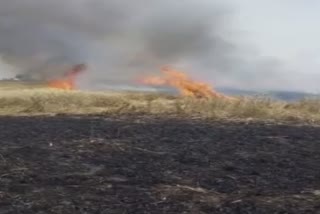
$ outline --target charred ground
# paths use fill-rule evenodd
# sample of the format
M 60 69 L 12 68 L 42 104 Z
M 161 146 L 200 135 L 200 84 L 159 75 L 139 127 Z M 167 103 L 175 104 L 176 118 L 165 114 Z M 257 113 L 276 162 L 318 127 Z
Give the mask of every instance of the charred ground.
M 313 125 L 282 124 L 271 122 L 226 121 L 170 117 L 144 116 L 73 116 L 61 115 L 59 116 L 39 116 L 27 117 L 1 116 L 0 121 L 0 137 L 1 141 L 0 156 L 0 213 L 138 213 L 299 213 L 316 213 L 320 211 L 320 127 Z

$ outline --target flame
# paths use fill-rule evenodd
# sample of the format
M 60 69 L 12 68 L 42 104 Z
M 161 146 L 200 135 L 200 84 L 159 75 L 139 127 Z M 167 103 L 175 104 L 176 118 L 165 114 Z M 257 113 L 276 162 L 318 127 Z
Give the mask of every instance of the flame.
M 60 79 L 52 80 L 48 82 L 48 87 L 53 88 L 67 90 L 72 90 L 76 89 L 76 84 L 75 84 L 77 76 L 86 69 L 86 65 L 82 64 L 80 64 L 75 66 L 63 77 L 65 78 Z
M 202 98 L 210 98 L 214 97 L 221 98 L 229 98 L 217 92 L 209 85 L 205 83 L 199 82 L 197 82 L 191 79 L 186 73 L 173 69 L 169 67 L 165 67 L 161 70 L 163 74 L 162 76 L 151 76 L 142 78 L 140 81 L 143 84 L 157 86 L 169 86 L 177 88 L 182 95 L 184 96 Z

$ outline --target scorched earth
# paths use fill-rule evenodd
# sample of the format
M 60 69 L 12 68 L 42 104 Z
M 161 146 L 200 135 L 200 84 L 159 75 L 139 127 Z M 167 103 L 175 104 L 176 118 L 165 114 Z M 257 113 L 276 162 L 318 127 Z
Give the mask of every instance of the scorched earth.
M 320 127 L 308 125 L 279 124 L 272 122 L 211 121 L 200 119 L 172 118 L 163 118 L 140 116 L 62 116 L 14 117 L 4 116 L 0 118 L 0 213 L 104 213 L 108 214 L 117 213 L 234 213 L 317 213 L 320 209 Z

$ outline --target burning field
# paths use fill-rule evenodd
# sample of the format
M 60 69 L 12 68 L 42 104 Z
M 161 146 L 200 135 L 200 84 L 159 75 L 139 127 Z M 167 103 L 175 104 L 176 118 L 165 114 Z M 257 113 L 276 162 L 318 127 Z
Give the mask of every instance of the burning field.
M 176 70 L 172 68 L 168 67 L 164 67 L 161 71 L 162 71 L 163 76 L 153 76 L 142 78 L 140 82 L 143 84 L 147 85 L 156 86 L 170 86 L 176 88 L 181 94 L 183 96 L 199 98 L 226 98 L 226 97 L 219 93 L 214 91 L 214 89 L 208 84 L 200 82 L 197 82 L 193 80 L 189 77 L 184 72 Z
M 76 84 L 78 74 L 79 75 L 86 70 L 86 65 L 84 64 L 78 64 L 80 65 L 76 65 L 62 77 L 58 79 L 54 80 L 49 80 L 48 83 L 48 87 L 51 88 L 67 90 L 73 90 L 77 89 Z
M 271 76 L 266 85 L 280 79 L 277 75 L 284 66 L 276 60 L 254 55 L 259 52 L 243 46 L 234 33 L 243 31 L 229 28 L 229 9 L 215 1 L 186 0 L 182 4 L 177 1 L 113 0 L 68 1 L 58 0 L 14 0 L 0 2 L 0 63 L 8 64 L 8 69 L 19 76 L 11 81 L 0 81 L 0 214 L 26 213 L 87 214 L 149 214 L 262 213 L 320 213 L 320 193 L 320 102 L 316 100 L 305 100 L 294 103 L 288 103 L 262 98 L 231 97 L 221 93 L 202 78 L 211 72 L 211 78 L 217 81 L 230 78 L 230 83 L 250 84 L 264 76 Z M 106 86 L 110 83 L 132 85 L 140 92 L 112 89 L 108 91 L 97 89 L 98 82 Z M 197 74 L 179 69 L 179 64 L 196 70 Z M 177 91 L 178 94 L 161 92 L 159 88 Z M 154 89 L 145 92 L 142 88 Z
M 192 80 L 185 72 L 177 70 L 168 66 L 161 68 L 161 76 L 153 76 L 141 77 L 137 82 L 141 85 L 153 86 L 157 86 L 172 87 L 176 89 L 180 92 L 181 96 L 187 97 L 202 98 L 226 98 L 231 99 L 231 97 L 227 97 L 217 92 L 208 84 Z M 78 76 L 87 69 L 86 65 L 80 64 L 81 65 L 76 65 L 62 77 L 59 79 L 53 80 L 49 80 L 47 85 L 49 89 L 50 88 L 68 90 L 74 90 L 78 89 L 76 85 L 77 79 Z

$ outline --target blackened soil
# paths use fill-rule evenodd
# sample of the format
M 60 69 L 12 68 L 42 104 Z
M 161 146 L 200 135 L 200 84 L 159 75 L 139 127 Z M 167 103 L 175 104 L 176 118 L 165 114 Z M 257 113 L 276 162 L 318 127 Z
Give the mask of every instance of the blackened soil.
M 0 117 L 0 213 L 57 213 L 62 214 L 77 213 L 118 214 L 133 213 L 137 214 L 170 213 L 260 213 L 320 213 L 320 127 L 308 125 L 284 124 L 261 122 L 235 122 L 209 121 L 198 119 L 187 119 L 125 116 L 121 117 L 93 116 L 40 116 L 38 117 Z

